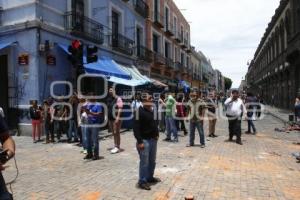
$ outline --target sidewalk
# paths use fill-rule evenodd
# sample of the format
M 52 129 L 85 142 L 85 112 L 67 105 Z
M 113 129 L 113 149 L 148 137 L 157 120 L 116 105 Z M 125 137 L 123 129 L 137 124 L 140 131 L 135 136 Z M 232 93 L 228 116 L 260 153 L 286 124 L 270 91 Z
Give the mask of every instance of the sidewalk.
M 274 107 L 268 105 L 264 105 L 265 109 L 264 113 L 269 114 L 276 118 L 285 123 L 289 123 L 289 115 L 291 114 L 295 114 L 291 111 L 282 109 Z

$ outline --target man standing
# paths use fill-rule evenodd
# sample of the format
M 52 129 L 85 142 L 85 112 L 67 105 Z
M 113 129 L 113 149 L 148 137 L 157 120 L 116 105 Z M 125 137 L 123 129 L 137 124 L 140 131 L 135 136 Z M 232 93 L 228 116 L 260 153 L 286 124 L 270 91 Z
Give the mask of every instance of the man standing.
M 123 107 L 123 102 L 121 98 L 117 96 L 115 91 L 114 88 L 110 88 L 109 91 L 109 96 L 107 101 L 108 111 L 108 117 L 110 130 L 112 131 L 114 138 L 114 148 L 111 149 L 111 153 L 114 154 L 119 153 L 120 151 L 120 146 L 121 140 L 120 135 L 121 123 L 122 123 L 121 119 L 121 115 Z
M 144 93 L 142 101 L 142 105 L 135 116 L 134 125 L 133 132 L 134 130 L 134 135 L 137 141 L 137 149 L 140 157 L 139 174 L 139 179 L 138 184 L 139 188 L 146 190 L 151 190 L 149 183 L 155 183 L 160 182 L 160 179 L 154 177 L 154 173 L 156 164 L 157 142 L 158 141 L 159 133 L 156 121 L 154 119 L 153 104 L 153 100 L 152 96 L 147 93 Z
M 209 137 L 217 137 L 217 135 L 215 135 L 215 128 L 217 119 L 216 114 L 217 105 L 218 105 L 216 97 L 214 93 L 210 93 L 209 96 L 209 98 L 207 100 L 208 116 L 209 124 Z
M 102 109 L 101 104 L 97 103 L 95 99 L 91 99 L 89 104 L 87 106 L 86 110 L 85 110 L 88 116 L 88 119 L 86 127 L 86 131 L 87 149 L 87 154 L 84 159 L 89 159 L 98 160 L 100 159 L 99 154 L 99 135 L 101 119 L 100 116 L 102 113 Z
M 242 145 L 241 134 L 241 120 L 243 113 L 246 113 L 245 107 L 242 100 L 239 98 L 239 94 L 238 90 L 233 90 L 230 98 L 227 99 L 224 104 L 226 107 L 226 115 L 228 119 L 229 123 L 229 141 L 233 141 L 233 136 L 236 135 L 237 139 L 236 138 L 236 143 Z
M 256 98 L 252 93 L 248 93 L 246 99 L 245 103 L 246 103 L 247 114 L 248 130 L 248 131 L 244 133 L 248 134 L 251 134 L 251 129 L 253 129 L 253 133 L 255 136 L 256 132 L 256 128 L 253 121 L 253 117 L 255 117 L 254 110 L 254 109 L 257 104 L 258 103 Z
M 190 120 L 190 135 L 189 144 L 186 146 L 189 147 L 194 146 L 195 134 L 195 129 L 197 128 L 199 134 L 200 140 L 200 147 L 203 148 L 205 147 L 205 137 L 203 127 L 203 123 L 205 111 L 205 102 L 200 99 L 196 90 L 194 90 L 190 95 L 190 100 L 188 103 L 188 120 Z
M 0 116 L 0 141 L 4 150 L 6 158 L 5 158 L 3 162 L 1 160 L 0 163 L 0 199 L 3 200 L 11 200 L 13 199 L 11 194 L 8 191 L 6 187 L 4 179 L 2 175 L 1 171 L 5 170 L 4 163 L 5 165 L 5 162 L 13 157 L 15 153 L 15 145 L 14 141 L 10 136 L 8 132 L 8 128 L 2 116 Z
M 171 134 L 173 134 L 174 140 L 172 141 L 177 142 L 178 142 L 178 130 L 177 130 L 174 118 L 175 114 L 176 101 L 172 95 L 170 93 L 167 98 L 166 105 L 166 113 L 165 111 L 166 118 L 165 116 L 166 121 L 167 137 L 163 140 L 166 141 L 171 141 Z

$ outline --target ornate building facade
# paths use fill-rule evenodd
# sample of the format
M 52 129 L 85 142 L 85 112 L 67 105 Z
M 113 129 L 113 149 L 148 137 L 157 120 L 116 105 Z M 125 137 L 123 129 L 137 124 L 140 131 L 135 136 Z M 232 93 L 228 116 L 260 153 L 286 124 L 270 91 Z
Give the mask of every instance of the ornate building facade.
M 265 102 L 276 106 L 277 107 L 289 109 L 293 107 L 294 100 L 297 95 L 300 95 L 300 0 L 281 0 L 280 5 L 276 10 L 275 14 L 272 18 L 261 41 L 253 59 L 249 65 L 248 72 L 246 76 L 247 86 L 248 91 L 261 95 Z

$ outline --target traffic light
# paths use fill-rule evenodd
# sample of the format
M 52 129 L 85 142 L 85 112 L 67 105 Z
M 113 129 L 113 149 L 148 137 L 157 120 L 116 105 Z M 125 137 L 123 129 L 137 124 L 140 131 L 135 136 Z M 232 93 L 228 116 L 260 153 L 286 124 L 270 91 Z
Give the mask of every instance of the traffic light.
M 70 46 L 69 45 L 68 51 L 72 54 L 69 57 L 69 59 L 74 67 L 79 67 L 83 65 L 83 46 L 79 40 L 74 40 Z
M 98 50 L 98 47 L 97 46 L 91 47 L 87 46 L 87 63 L 90 63 L 97 62 L 98 58 L 97 54 Z

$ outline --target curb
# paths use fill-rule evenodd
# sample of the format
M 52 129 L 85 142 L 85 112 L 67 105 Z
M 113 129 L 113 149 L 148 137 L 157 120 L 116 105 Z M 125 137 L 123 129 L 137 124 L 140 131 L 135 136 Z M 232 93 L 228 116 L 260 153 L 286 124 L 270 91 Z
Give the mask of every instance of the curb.
M 269 114 L 281 121 L 286 124 L 287 123 L 289 123 L 289 121 L 278 115 L 272 112 L 268 111 L 266 111 L 266 114 Z

